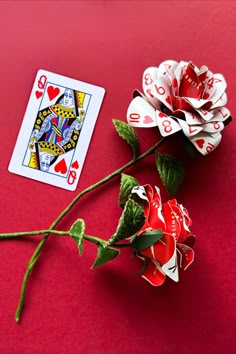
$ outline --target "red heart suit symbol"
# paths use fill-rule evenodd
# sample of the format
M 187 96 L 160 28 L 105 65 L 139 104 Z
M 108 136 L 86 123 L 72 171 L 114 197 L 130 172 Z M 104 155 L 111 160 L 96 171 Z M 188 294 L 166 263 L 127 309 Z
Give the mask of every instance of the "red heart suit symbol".
M 149 116 L 146 115 L 144 118 L 144 119 L 143 123 L 146 124 L 152 123 L 153 121 L 153 119 Z
M 169 95 L 167 98 L 166 96 L 166 101 L 170 106 L 171 104 L 171 99 Z
M 73 162 L 71 166 L 73 168 L 78 169 L 79 168 L 79 164 L 77 160 Z
M 56 164 L 54 168 L 55 172 L 59 173 L 64 174 L 67 172 L 67 166 L 64 158 Z
M 57 87 L 50 86 L 47 88 L 47 92 L 50 100 L 53 100 L 56 96 L 57 98 L 57 96 L 60 92 L 59 88 Z
M 210 96 L 210 94 L 206 92 L 205 92 L 203 96 L 203 99 L 208 99 Z
M 36 91 L 35 94 L 37 99 L 39 99 L 41 97 L 43 93 L 39 91 Z
M 205 142 L 204 139 L 199 139 L 195 141 L 199 148 L 203 148 Z

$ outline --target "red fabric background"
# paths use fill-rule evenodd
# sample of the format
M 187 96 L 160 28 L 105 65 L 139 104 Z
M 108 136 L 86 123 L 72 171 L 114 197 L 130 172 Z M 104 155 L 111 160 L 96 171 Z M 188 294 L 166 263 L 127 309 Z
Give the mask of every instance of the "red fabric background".
M 0 91 L 1 95 L 0 208 L 0 231 L 4 232 L 46 229 L 78 192 L 127 162 L 131 157 L 129 149 L 116 133 L 111 118 L 125 119 L 133 88 L 141 88 L 141 78 L 145 67 L 156 66 L 165 59 L 191 60 L 198 66 L 205 64 L 214 72 L 221 72 L 227 80 L 228 108 L 236 115 L 235 85 L 236 69 L 235 63 L 236 51 L 236 1 L 0 1 Z M 97 270 L 89 270 L 96 254 L 96 246 L 86 243 L 83 258 L 78 256 L 76 245 L 68 238 L 50 237 L 32 274 L 27 290 L 25 307 L 21 323 L 15 324 L 14 319 L 22 278 L 28 261 L 40 238 L 0 241 L 0 353 L 49 354 L 151 353 L 164 354 L 236 353 L 235 272 L 235 230 L 236 126 L 234 121 L 224 131 L 222 144 L 208 157 L 188 158 L 180 146 L 178 138 L 173 138 L 172 143 L 163 146 L 163 151 L 174 153 L 180 157 L 186 169 L 186 180 L 177 195 L 178 201 L 188 209 L 193 220 L 192 232 L 198 237 L 195 263 L 181 277 L 179 284 L 168 280 L 162 288 L 154 288 L 135 273 L 141 268 L 137 259 L 130 259 L 129 251 L 123 251 L 120 257 Z M 106 94 L 89 149 L 77 192 L 69 192 L 9 173 L 7 169 L 29 96 L 36 71 L 40 68 L 102 86 L 106 89 Z M 121 211 L 118 206 L 119 177 L 85 197 L 60 224 L 60 229 L 68 229 L 75 218 L 82 217 L 86 222 L 86 232 L 107 238 L 114 232 Z M 152 156 L 126 173 L 133 174 L 141 183 L 159 184 Z M 156 131 L 139 132 L 143 150 L 156 141 Z M 162 187 L 162 197 L 164 202 L 167 196 Z

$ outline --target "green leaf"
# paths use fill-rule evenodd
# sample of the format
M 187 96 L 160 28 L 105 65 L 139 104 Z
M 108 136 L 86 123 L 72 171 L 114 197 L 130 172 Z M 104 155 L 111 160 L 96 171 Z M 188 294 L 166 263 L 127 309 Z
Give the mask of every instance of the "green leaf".
M 183 180 L 184 176 L 184 172 L 183 168 L 178 160 L 172 156 L 165 154 L 163 154 L 157 153 L 156 159 L 156 163 L 157 169 L 159 173 L 163 183 L 170 195 L 171 194 L 172 195 L 176 193 Z
M 119 199 L 119 204 L 123 209 L 131 193 L 131 191 L 135 186 L 139 186 L 139 184 L 135 178 L 131 176 L 124 174 L 122 174 L 121 177 L 121 181 Z
M 137 155 L 138 151 L 138 139 L 136 134 L 133 128 L 126 123 L 122 121 L 115 119 L 113 119 L 113 123 L 117 132 L 119 136 L 125 140 L 131 147 L 133 151 L 134 159 Z
M 83 238 L 84 234 L 85 226 L 84 220 L 80 219 L 78 219 L 72 226 L 69 232 L 69 233 L 71 236 L 75 241 L 78 247 L 79 253 L 81 255 L 82 255 L 83 249 Z
M 144 215 L 143 208 L 138 205 L 134 200 L 130 199 L 126 202 L 126 203 L 117 228 L 115 233 L 108 242 L 109 246 L 119 241 L 131 236 L 137 232 L 141 229 L 145 221 L 145 217 Z
M 140 236 L 136 237 L 132 244 L 135 249 L 139 251 L 147 248 L 151 246 L 162 238 L 163 234 L 162 230 L 160 229 L 156 230 L 149 230 L 144 233 Z
M 96 259 L 94 263 L 91 268 L 92 269 L 93 269 L 102 265 L 113 259 L 118 256 L 119 252 L 120 251 L 110 248 L 105 248 L 102 246 L 98 246 L 98 251 Z

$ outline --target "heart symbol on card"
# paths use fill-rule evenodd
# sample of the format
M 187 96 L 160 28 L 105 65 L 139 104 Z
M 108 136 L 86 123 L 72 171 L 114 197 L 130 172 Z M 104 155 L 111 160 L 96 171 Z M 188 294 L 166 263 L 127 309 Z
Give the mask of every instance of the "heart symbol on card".
M 210 96 L 210 94 L 206 92 L 205 92 L 203 96 L 203 99 L 208 99 Z
M 55 172 L 59 173 L 64 174 L 67 172 L 67 166 L 64 158 L 56 164 L 54 168 Z
M 39 99 L 41 97 L 43 93 L 39 91 L 36 91 L 35 94 L 37 99 Z
M 144 118 L 143 124 L 144 123 L 145 124 L 149 124 L 153 122 L 153 120 L 150 116 L 146 115 Z
M 170 106 L 171 104 L 171 100 L 170 96 L 168 96 L 166 97 L 166 101 Z
M 57 96 L 60 92 L 59 88 L 57 87 L 50 86 L 47 88 L 47 92 L 50 100 L 53 100 L 56 96 L 57 98 Z
M 205 142 L 204 139 L 199 139 L 195 141 L 195 142 L 200 149 L 203 148 Z
M 159 115 L 160 119 L 161 118 L 167 117 L 166 116 L 164 113 L 160 112 Z
M 73 168 L 78 169 L 79 168 L 79 164 L 77 160 L 73 162 L 71 166 Z

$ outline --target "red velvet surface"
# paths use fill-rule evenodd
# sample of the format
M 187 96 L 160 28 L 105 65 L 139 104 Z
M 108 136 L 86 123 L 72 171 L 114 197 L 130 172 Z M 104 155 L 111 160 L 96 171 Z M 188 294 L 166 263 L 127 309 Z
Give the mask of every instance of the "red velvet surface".
M 158 66 L 164 59 L 191 60 L 198 66 L 205 64 L 214 72 L 222 73 L 227 81 L 228 106 L 234 118 L 236 114 L 235 86 L 236 68 L 235 64 L 236 50 L 236 1 L 0 1 L 0 88 L 1 92 L 0 211 L 0 232 L 36 230 L 47 228 L 57 216 L 79 191 L 100 179 L 125 163 L 131 158 L 129 147 L 117 136 L 112 124 L 112 117 L 125 120 L 133 89 L 141 87 L 142 73 L 147 66 Z M 223 132 L 223 140 L 217 149 L 208 156 L 189 159 L 180 145 L 180 141 L 176 136 L 161 150 L 173 153 L 181 159 L 186 169 L 186 181 L 177 194 L 177 199 L 188 209 L 193 222 L 192 232 L 197 236 L 195 263 L 181 275 L 179 284 L 168 280 L 161 288 L 154 288 L 136 273 L 140 268 L 139 260 L 130 258 L 130 253 L 126 250 L 115 260 L 96 270 L 89 270 L 96 255 L 96 246 L 86 243 L 83 256 L 79 257 L 75 244 L 68 238 L 50 237 L 30 278 L 21 324 L 15 324 L 14 317 L 23 276 L 29 259 L 41 237 L 0 241 L 0 353 L 49 354 L 151 353 L 164 354 L 236 353 L 236 301 L 235 256 L 236 252 L 235 229 L 236 128 L 234 120 Z M 106 89 L 105 97 L 90 145 L 77 191 L 70 192 L 9 173 L 7 169 L 29 96 L 36 72 L 39 68 L 98 85 Z M 86 220 L 86 233 L 108 238 L 114 231 L 121 212 L 118 206 L 119 177 L 84 198 L 59 225 L 66 231 L 78 216 Z M 160 184 L 152 156 L 126 172 L 135 176 L 141 183 Z M 157 137 L 156 131 L 150 129 L 139 133 L 143 150 L 154 143 Z M 163 202 L 168 197 L 161 185 Z

